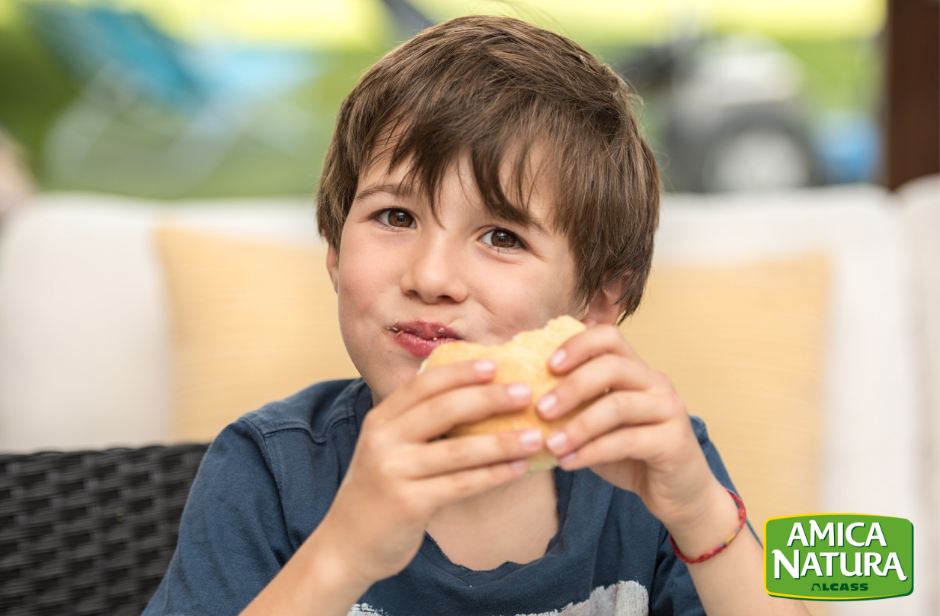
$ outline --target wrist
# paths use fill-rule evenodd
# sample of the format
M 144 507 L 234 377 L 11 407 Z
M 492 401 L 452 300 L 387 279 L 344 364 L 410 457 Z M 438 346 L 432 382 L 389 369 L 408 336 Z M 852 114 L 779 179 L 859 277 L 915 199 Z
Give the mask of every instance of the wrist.
M 241 614 L 241 616 L 260 616 L 269 614 L 341 616 L 347 614 L 351 608 L 368 589 L 371 584 L 353 571 L 346 565 L 341 552 L 333 548 L 328 538 L 318 534 L 319 528 L 301 546 L 275 577 Z
M 716 481 L 694 509 L 694 513 L 685 519 L 665 525 L 670 535 L 671 542 L 679 557 L 687 562 L 696 561 L 703 556 L 710 557 L 725 548 L 744 526 L 746 513 L 742 501 Z
M 343 588 L 348 595 L 354 595 L 356 600 L 367 591 L 370 586 L 381 578 L 369 575 L 361 566 L 361 559 L 355 560 L 357 550 L 350 549 L 349 542 L 342 542 L 343 534 L 334 531 L 330 525 L 329 514 L 300 549 L 307 550 L 307 563 L 311 576 L 322 581 L 322 585 L 337 588 Z

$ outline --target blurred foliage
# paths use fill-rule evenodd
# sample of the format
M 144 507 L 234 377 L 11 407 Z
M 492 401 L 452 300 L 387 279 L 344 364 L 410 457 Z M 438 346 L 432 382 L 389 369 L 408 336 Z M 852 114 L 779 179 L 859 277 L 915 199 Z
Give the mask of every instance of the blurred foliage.
M 880 38 L 873 37 L 862 39 L 839 39 L 829 40 L 786 38 L 776 40 L 801 62 L 806 72 L 805 90 L 809 103 L 816 109 L 832 108 L 863 113 L 877 113 L 883 68 L 880 46 Z
M 567 0 L 522 1 L 518 0 L 411 0 L 414 4 L 436 19 L 446 19 L 470 13 L 505 14 L 519 17 L 568 36 L 589 47 L 593 44 L 660 43 L 679 33 L 693 29 L 714 32 L 757 32 L 776 38 L 787 38 L 828 40 L 865 38 L 878 31 L 885 18 L 885 0 L 592 0 L 588 2 L 574 2 Z
M 338 105 L 366 68 L 380 58 L 391 44 L 391 36 L 368 46 L 360 46 L 322 57 L 324 52 L 312 49 L 304 52 L 323 69 L 316 78 L 290 93 L 288 102 L 308 112 L 314 128 L 307 148 L 298 156 L 286 156 L 249 139 L 239 139 L 211 175 L 185 196 L 202 197 L 237 195 L 310 194 L 315 188 L 325 150 L 331 135 Z M 0 19 L 0 126 L 22 145 L 28 156 L 28 163 L 41 186 L 46 189 L 96 190 L 100 188 L 93 180 L 88 183 L 74 180 L 64 182 L 48 174 L 43 162 L 45 140 L 54 120 L 81 94 L 34 31 L 16 11 Z M 158 178 L 148 176 L 144 169 L 131 190 L 114 191 L 138 196 L 164 197 Z M 133 139 L 133 127 L 124 127 L 122 137 Z
M 233 5 L 222 1 L 162 0 L 113 0 L 122 6 L 145 7 L 160 25 L 187 38 L 205 34 L 206 15 L 218 15 L 210 38 L 227 30 L 250 38 L 250 17 L 255 10 L 255 39 L 262 40 L 309 41 L 304 53 L 323 67 L 315 79 L 288 94 L 288 103 L 309 113 L 314 127 L 308 148 L 300 156 L 286 156 L 251 140 L 239 139 L 214 171 L 186 196 L 197 197 L 237 195 L 310 194 L 315 188 L 339 103 L 365 70 L 407 33 L 395 28 L 385 7 L 377 0 L 348 1 L 346 14 L 333 14 L 334 21 L 321 23 L 318 31 L 303 31 L 304 19 L 286 24 L 280 36 L 273 24 L 262 19 L 261 7 L 296 10 L 307 17 L 327 4 L 297 0 L 254 0 Z M 761 27 L 774 33 L 777 41 L 801 61 L 806 71 L 805 96 L 813 114 L 822 115 L 831 108 L 871 115 L 878 114 L 880 79 L 880 52 L 876 35 L 884 16 L 883 2 L 876 0 L 849 0 L 758 3 L 727 0 L 703 22 L 701 14 L 689 17 L 690 28 L 707 26 L 716 31 Z M 55 119 L 78 95 L 77 89 L 10 0 L 0 0 L 0 125 L 26 148 L 33 171 L 44 188 L 96 190 L 96 183 L 62 182 L 48 175 L 43 163 L 45 137 Z M 436 20 L 470 12 L 513 13 L 572 36 L 605 61 L 617 64 L 651 45 L 668 41 L 677 15 L 702 2 L 607 1 L 589 4 L 554 1 L 533 6 L 519 2 L 413 0 L 415 5 Z M 642 116 L 655 148 L 663 119 L 656 92 L 640 93 L 649 95 Z M 125 193 L 164 198 L 158 180 L 143 173 Z M 355 36 L 348 31 L 349 20 L 360 25 Z M 827 21 L 832 26 L 826 34 L 818 25 Z
M 42 140 L 49 123 L 77 94 L 76 89 L 70 85 L 66 77 L 30 30 L 20 20 L 11 18 L 0 24 L 0 125 L 30 153 L 34 165 L 41 150 Z

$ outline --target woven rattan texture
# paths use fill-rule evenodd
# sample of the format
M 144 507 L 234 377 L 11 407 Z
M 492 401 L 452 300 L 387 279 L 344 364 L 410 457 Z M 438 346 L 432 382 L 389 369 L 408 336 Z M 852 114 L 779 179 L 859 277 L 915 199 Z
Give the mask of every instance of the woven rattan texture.
M 159 584 L 175 548 L 180 516 L 196 471 L 208 445 L 199 444 L 96 451 L 42 453 L 22 455 L 0 455 L 0 616 L 139 615 Z

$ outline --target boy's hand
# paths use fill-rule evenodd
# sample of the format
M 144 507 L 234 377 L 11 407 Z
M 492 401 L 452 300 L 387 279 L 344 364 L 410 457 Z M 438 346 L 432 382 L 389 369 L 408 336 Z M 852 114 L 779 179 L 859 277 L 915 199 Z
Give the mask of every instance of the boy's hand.
M 351 575 L 368 585 L 404 570 L 420 548 L 430 517 L 443 506 L 482 492 L 524 475 L 528 469 L 526 458 L 543 447 L 540 431 L 536 430 L 434 440 L 455 426 L 499 413 L 522 410 L 532 400 L 529 386 L 487 383 L 495 376 L 495 363 L 484 361 L 463 362 L 428 370 L 402 386 L 366 415 L 350 466 L 333 503 L 317 533 L 331 545 L 335 561 Z
M 639 495 L 652 514 L 662 521 L 683 548 L 680 535 L 695 536 L 705 523 L 733 527 L 736 520 L 733 503 L 712 473 L 694 433 L 685 407 L 667 376 L 652 369 L 642 361 L 617 328 L 611 325 L 595 325 L 570 339 L 550 359 L 549 367 L 556 374 L 567 375 L 554 390 L 537 402 L 540 414 L 547 420 L 559 419 L 584 401 L 600 396 L 595 402 L 547 439 L 546 445 L 560 460 L 561 469 L 572 470 L 587 467 L 610 483 Z

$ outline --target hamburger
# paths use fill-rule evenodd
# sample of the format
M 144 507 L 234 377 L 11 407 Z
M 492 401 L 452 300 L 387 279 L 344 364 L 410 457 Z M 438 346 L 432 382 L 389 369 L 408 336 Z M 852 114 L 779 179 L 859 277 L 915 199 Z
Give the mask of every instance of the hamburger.
M 568 315 L 552 319 L 543 329 L 522 332 L 506 343 L 496 346 L 490 346 L 460 341 L 451 342 L 435 348 L 422 365 L 419 373 L 426 369 L 467 360 L 490 359 L 496 363 L 496 373 L 492 382 L 507 384 L 525 382 L 532 388 L 532 403 L 518 412 L 497 415 L 483 420 L 458 426 L 447 433 L 444 437 L 493 433 L 537 428 L 541 430 L 544 438 L 569 421 L 591 402 L 586 402 L 561 418 L 553 421 L 545 421 L 538 415 L 535 405 L 539 398 L 550 391 L 560 382 L 561 378 L 550 371 L 547 363 L 550 356 L 569 338 L 586 329 L 582 323 Z M 558 465 L 557 458 L 544 449 L 529 458 L 530 472 L 549 469 Z

